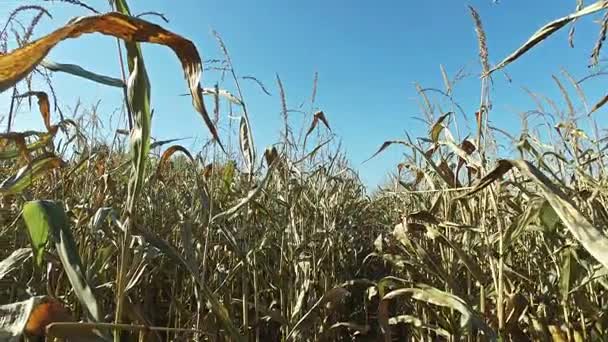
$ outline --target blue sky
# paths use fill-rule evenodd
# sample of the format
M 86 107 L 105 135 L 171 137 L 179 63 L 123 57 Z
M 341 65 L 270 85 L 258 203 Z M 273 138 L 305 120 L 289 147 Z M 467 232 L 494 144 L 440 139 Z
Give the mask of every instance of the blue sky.
M 487 35 L 491 63 L 496 63 L 521 44 L 537 29 L 548 21 L 570 13 L 575 7 L 575 0 L 503 0 L 496 4 L 491 0 L 432 0 L 416 1 L 384 0 L 372 1 L 334 0 L 282 1 L 276 0 L 234 1 L 181 0 L 177 1 L 148 0 L 131 2 L 132 12 L 157 11 L 166 14 L 170 21 L 168 25 L 155 18 L 150 19 L 194 41 L 204 59 L 223 58 L 210 30 L 218 31 L 226 43 L 239 76 L 254 76 L 263 82 L 273 95 L 268 97 L 253 82 L 241 81 L 252 122 L 254 139 L 259 150 L 277 141 L 281 126 L 280 105 L 275 74 L 279 74 L 284 83 L 289 108 L 293 108 L 310 99 L 314 73 L 319 72 L 317 106 L 325 112 L 334 132 L 366 184 L 374 186 L 383 182 L 400 160 L 403 150 L 396 146 L 365 164 L 360 164 L 375 152 L 384 140 L 403 138 L 406 131 L 413 136 L 426 136 L 427 127 L 413 118 L 421 115 L 414 85 L 416 81 L 425 87 L 444 88 L 439 67 L 443 64 L 451 78 L 462 66 L 471 76 L 455 86 L 455 98 L 472 119 L 479 101 L 477 37 L 466 5 L 472 5 L 480 12 Z M 597 36 L 599 26 L 592 21 L 598 16 L 584 19 L 577 24 L 574 50 L 568 47 L 567 28 L 506 69 L 513 81 L 509 83 L 500 73 L 495 75 L 492 96 L 494 106 L 490 119 L 493 125 L 514 133 L 518 132 L 520 121 L 519 113 L 533 108 L 533 103 L 523 90 L 523 86 L 552 98 L 559 104 L 563 102 L 551 74 L 558 75 L 574 95 L 573 89 L 561 75 L 562 67 L 578 78 L 586 75 L 590 52 Z M 192 108 L 188 97 L 177 96 L 187 90 L 179 64 L 171 51 L 163 47 L 147 45 L 143 48 L 152 86 L 152 103 L 155 110 L 152 135 L 158 139 L 197 137 L 183 143 L 192 146 L 209 137 L 203 121 Z M 120 73 L 114 38 L 89 35 L 79 39 L 63 42 L 48 57 L 60 63 L 74 63 L 103 74 L 119 77 Z M 62 106 L 73 106 L 78 99 L 88 108 L 100 99 L 99 112 L 102 120 L 109 120 L 113 111 L 122 105 L 120 91 L 68 76 L 54 75 L 54 84 Z M 83 9 L 58 2 L 28 1 L 48 8 L 54 19 L 45 18 L 33 36 L 38 37 L 63 24 L 71 17 L 88 13 Z M 41 128 L 39 113 L 24 106 L 16 118 L 16 129 Z M 584 84 L 590 103 L 597 101 L 604 93 L 598 80 Z M 26 1 L 0 0 L 0 23 L 11 10 Z M 218 79 L 218 74 L 209 72 L 203 75 L 203 85 L 211 87 Z M 7 112 L 9 101 L 4 93 L 0 103 L 0 116 Z M 107 10 L 107 0 L 87 2 L 100 10 Z M 225 142 L 229 118 L 224 111 L 221 123 Z M 236 90 L 228 79 L 220 86 L 231 91 Z M 293 113 L 294 123 L 302 122 L 302 114 Z M 459 118 L 461 130 L 466 131 L 467 123 Z

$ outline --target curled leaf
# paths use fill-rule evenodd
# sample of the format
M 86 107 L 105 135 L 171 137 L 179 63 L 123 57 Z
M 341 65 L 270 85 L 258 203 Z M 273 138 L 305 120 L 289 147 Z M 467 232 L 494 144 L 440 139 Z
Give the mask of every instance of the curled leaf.
M 383 151 L 390 146 L 394 144 L 401 144 L 407 146 L 409 146 L 407 142 L 400 140 L 394 140 L 390 141 L 385 141 L 377 151 L 369 158 L 362 163 L 365 163 L 372 159 L 382 152 Z
M 43 37 L 0 57 L 0 92 L 7 90 L 26 77 L 46 56 L 52 48 L 62 41 L 69 38 L 76 38 L 83 34 L 95 32 L 116 37 L 131 42 L 146 42 L 168 46 L 175 52 L 182 65 L 185 77 L 188 83 L 192 97 L 193 105 L 203 118 L 214 139 L 219 142 L 219 136 L 205 108 L 200 83 L 202 64 L 198 51 L 192 42 L 157 25 L 138 18 L 112 12 L 101 15 L 75 18 L 66 25 Z
M 36 96 L 38 100 L 39 109 L 43 119 L 45 126 L 49 132 L 57 129 L 53 128 L 50 121 L 50 106 L 48 96 L 45 92 L 39 91 L 31 91 L 15 96 L 21 98 L 25 97 Z
M 331 129 L 323 111 L 319 111 L 314 114 L 312 123 L 307 132 L 305 136 L 305 140 L 316 127 L 317 126 L 319 121 L 320 121 L 324 124 L 327 129 L 331 131 Z
M 278 157 L 278 152 L 276 148 L 276 147 L 273 146 L 272 148 L 267 148 L 264 154 L 265 159 L 268 166 L 272 165 L 274 162 Z
M 521 46 L 497 65 L 488 72 L 486 77 L 495 71 L 503 68 L 520 57 L 538 44 L 569 23 L 580 17 L 588 15 L 608 8 L 608 1 L 596 1 L 595 3 L 580 9 L 569 15 L 550 22 L 537 31 Z
M 608 103 L 608 95 L 606 95 L 595 104 L 588 114 L 589 115 L 593 114 L 607 103 Z
M 187 156 L 190 161 L 194 162 L 194 159 L 191 154 L 187 149 L 180 145 L 174 145 L 165 150 L 165 151 L 161 157 L 157 169 L 157 174 L 160 175 L 163 169 L 171 156 L 177 152 L 181 152 Z
M 430 130 L 429 135 L 431 139 L 434 143 L 437 143 L 439 139 L 439 136 L 441 132 L 444 128 L 443 122 L 453 113 L 449 112 L 445 114 L 440 116 L 437 120 L 432 126 Z

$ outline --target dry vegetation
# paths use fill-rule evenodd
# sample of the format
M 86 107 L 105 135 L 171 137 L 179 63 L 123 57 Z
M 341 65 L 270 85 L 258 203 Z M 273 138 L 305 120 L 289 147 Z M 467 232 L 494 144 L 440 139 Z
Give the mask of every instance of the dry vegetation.
M 370 196 L 341 153 L 331 145 L 330 118 L 315 107 L 316 79 L 308 115 L 311 126 L 290 127 L 284 88 L 276 77 L 285 123 L 281 141 L 262 152 L 255 149 L 248 113 L 226 46 L 216 33 L 224 57 L 220 69 L 234 79 L 235 95 L 216 87 L 200 88 L 202 64 L 195 44 L 146 20 L 131 16 L 125 0 L 110 1 L 115 12 L 80 18 L 34 41 L 36 24 L 49 13 L 41 6 L 25 6 L 15 9 L 0 34 L 4 42 L 13 35 L 19 45 L 0 56 L 0 91 L 12 93 L 7 132 L 0 135 L 0 341 L 51 339 L 77 341 L 247 341 L 374 341 L 378 340 L 453 341 L 524 340 L 559 341 L 607 340 L 608 239 L 603 232 L 608 223 L 605 159 L 606 139 L 597 128 L 588 134 L 579 128 L 582 122 L 594 123 L 592 114 L 608 101 L 608 97 L 588 107 L 582 81 L 563 74 L 577 92 L 573 97 L 556 77 L 568 108 L 561 110 L 550 101 L 530 92 L 538 106 L 528 113 L 543 120 L 552 134 L 542 137 L 526 129 L 511 140 L 519 152 L 518 159 L 502 160 L 494 151 L 497 130 L 488 125 L 491 110 L 489 82 L 494 72 L 517 60 L 541 40 L 583 16 L 607 10 L 608 2 L 599 1 L 586 7 L 580 1 L 574 14 L 547 24 L 504 61 L 491 68 L 480 14 L 470 8 L 480 46 L 481 98 L 476 113 L 475 132 L 458 142 L 454 117 L 464 111 L 452 97 L 455 83 L 442 68 L 444 87 L 438 99 L 428 95 L 431 90 L 418 87 L 430 133 L 424 138 L 385 141 L 378 153 L 396 143 L 409 151 L 389 188 Z M 162 44 L 173 50 L 181 63 L 194 108 L 202 117 L 214 140 L 196 155 L 172 141 L 151 143 L 150 85 L 139 43 Z M 120 131 L 114 142 L 99 142 L 78 111 L 71 117 L 50 105 L 57 102 L 47 72 L 64 72 L 124 90 L 129 129 Z M 117 61 L 124 69 L 125 79 L 116 79 L 44 58 L 59 42 L 95 31 L 121 39 L 125 59 Z M 239 149 L 226 151 L 215 128 L 228 102 L 243 113 L 238 130 Z M 47 131 L 12 132 L 13 112 L 35 97 Z M 597 64 L 608 20 L 605 16 L 592 61 Z M 33 77 L 48 80 L 48 93 L 31 87 Z M 447 102 L 454 112 L 441 112 L 435 101 Z M 83 7 L 83 12 L 97 12 L 78 1 L 65 1 Z M 24 13 L 34 14 L 29 25 L 23 25 Z

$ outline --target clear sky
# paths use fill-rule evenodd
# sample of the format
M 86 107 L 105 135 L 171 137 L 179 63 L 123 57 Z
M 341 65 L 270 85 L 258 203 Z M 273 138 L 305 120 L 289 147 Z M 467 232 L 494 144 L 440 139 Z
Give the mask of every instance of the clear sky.
M 421 115 L 414 86 L 415 81 L 426 87 L 443 88 L 439 65 L 444 66 L 451 78 L 462 66 L 472 76 L 455 86 L 455 97 L 469 117 L 470 129 L 479 100 L 479 69 L 477 40 L 467 4 L 479 10 L 487 35 L 491 63 L 496 63 L 526 40 L 534 31 L 547 22 L 573 12 L 576 0 L 469 0 L 432 0 L 414 1 L 392 0 L 363 1 L 357 0 L 259 1 L 141 0 L 130 2 L 133 13 L 156 11 L 164 13 L 171 22 L 166 24 L 153 17 L 147 18 L 194 41 L 205 59 L 223 57 L 210 31 L 217 30 L 226 43 L 239 76 L 254 76 L 263 82 L 273 95 L 268 97 L 252 82 L 242 81 L 252 122 L 254 139 L 259 150 L 278 140 L 281 123 L 281 107 L 275 77 L 278 73 L 284 82 L 289 107 L 293 108 L 310 99 L 314 73 L 319 72 L 317 106 L 325 112 L 334 132 L 366 184 L 373 186 L 381 183 L 400 161 L 402 150 L 396 146 L 366 164 L 361 164 L 386 140 L 403 138 L 406 131 L 413 136 L 426 136 L 427 127 L 415 119 Z M 551 97 L 559 104 L 563 103 L 551 74 L 558 75 L 574 95 L 571 85 L 562 77 L 561 68 L 565 68 L 577 78 L 587 75 L 590 52 L 598 34 L 599 25 L 593 22 L 596 17 L 582 19 L 577 25 L 574 50 L 568 47 L 567 28 L 506 69 L 514 82 L 508 83 L 501 73 L 494 76 L 492 124 L 516 134 L 519 129 L 519 113 L 533 108 L 533 103 L 523 90 L 522 86 Z M 144 55 L 152 86 L 152 104 L 155 110 L 153 136 L 161 139 L 187 137 L 208 138 L 208 133 L 202 120 L 192 108 L 189 98 L 177 96 L 187 90 L 178 62 L 171 51 L 163 47 L 145 45 Z M 116 77 L 120 76 L 115 39 L 96 35 L 89 35 L 82 38 L 62 43 L 48 56 L 56 62 L 78 64 L 93 71 Z M 99 111 L 102 121 L 121 105 L 121 91 L 69 76 L 55 75 L 55 86 L 62 106 L 73 106 L 79 97 L 87 107 L 101 99 Z M 33 35 L 37 37 L 67 22 L 73 16 L 89 14 L 84 9 L 58 2 L 0 0 L 0 23 L 17 6 L 27 3 L 43 5 L 52 13 L 53 19 L 45 18 Z M 18 129 L 42 127 L 38 113 L 23 107 L 16 119 Z M 589 102 L 598 101 L 605 89 L 597 80 L 585 84 Z M 218 80 L 218 74 L 209 72 L 203 75 L 203 85 L 210 87 Z M 108 9 L 107 0 L 87 1 L 102 12 Z M 1 97 L 0 116 L 7 111 L 9 102 L 5 94 Z M 225 141 L 229 118 L 224 112 L 221 118 Z M 226 81 L 221 86 L 234 92 L 233 83 Z M 302 114 L 293 113 L 294 122 L 300 122 Z M 460 121 L 461 130 L 466 130 L 466 122 Z M 196 140 L 187 140 L 184 145 L 193 144 Z

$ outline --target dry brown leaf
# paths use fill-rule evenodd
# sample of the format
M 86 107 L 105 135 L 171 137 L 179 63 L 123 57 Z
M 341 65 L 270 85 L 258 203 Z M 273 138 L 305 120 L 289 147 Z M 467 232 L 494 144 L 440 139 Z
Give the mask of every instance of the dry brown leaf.
M 174 145 L 165 150 L 165 151 L 162 155 L 159 162 L 157 169 L 157 174 L 159 177 L 162 171 L 171 156 L 178 151 L 184 153 L 190 160 L 190 161 L 194 162 L 194 159 L 191 154 L 187 149 L 180 145 Z
M 601 100 L 597 102 L 591 110 L 588 115 L 591 115 L 607 103 L 608 103 L 608 94 L 601 99 Z
M 50 105 L 49 101 L 48 96 L 45 92 L 39 91 L 32 91 L 24 93 L 16 97 L 25 97 L 36 96 L 38 100 L 39 109 L 44 122 L 45 126 L 49 132 L 53 132 L 57 130 L 57 127 L 52 127 L 50 119 L 51 119 L 50 110 Z
M 372 159 L 383 151 L 391 145 L 396 144 L 401 144 L 406 146 L 410 145 L 406 142 L 401 140 L 393 140 L 391 141 L 385 141 L 377 151 L 369 158 L 362 163 L 365 163 Z
M 68 310 L 58 299 L 47 297 L 42 302 L 37 304 L 32 310 L 30 314 L 24 331 L 31 336 L 44 336 L 47 325 L 54 322 L 71 322 L 73 319 Z
M 26 137 L 29 136 L 28 132 L 24 133 L 18 132 L 7 132 L 9 133 L 0 134 L 0 152 L 6 149 L 6 148 L 11 142 L 15 144 L 20 155 L 25 164 L 31 162 L 31 156 L 29 152 L 26 141 Z
M 264 154 L 265 159 L 268 166 L 272 165 L 274 162 L 278 157 L 278 152 L 276 148 L 276 147 L 273 146 L 272 148 L 267 148 Z
M 319 111 L 314 114 L 314 115 L 312 123 L 305 136 L 305 140 L 316 127 L 317 126 L 319 121 L 320 121 L 325 125 L 327 129 L 331 131 L 331 129 L 323 111 Z
M 548 23 L 537 31 L 521 46 L 510 55 L 483 76 L 488 76 L 495 71 L 503 68 L 520 57 L 541 42 L 557 31 L 576 19 L 608 8 L 608 1 L 598 1 L 577 11 L 567 16 L 560 18 Z
M 600 263 L 605 267 L 608 267 L 608 238 L 601 229 L 596 228 L 571 201 L 565 193 L 551 182 L 548 177 L 527 161 L 523 160 L 500 160 L 497 167 L 481 180 L 478 186 L 463 196 L 468 196 L 481 190 L 493 182 L 501 177 L 514 167 L 518 169 L 520 173 L 533 181 L 538 187 L 544 198 L 546 199 L 562 222 L 585 249 L 591 255 Z
M 145 42 L 164 45 L 172 49 L 180 60 L 192 97 L 193 105 L 203 118 L 214 139 L 221 145 L 217 131 L 209 117 L 204 105 L 202 90 L 200 83 L 202 71 L 202 63 L 198 51 L 192 42 L 157 25 L 138 18 L 132 17 L 113 12 L 101 15 L 76 18 L 72 20 L 66 25 L 45 36 L 8 54 L 0 56 L 0 92 L 7 90 L 23 79 L 38 65 L 54 46 L 65 39 L 76 38 L 83 34 L 92 33 L 99 33 L 115 37 L 132 42 Z

